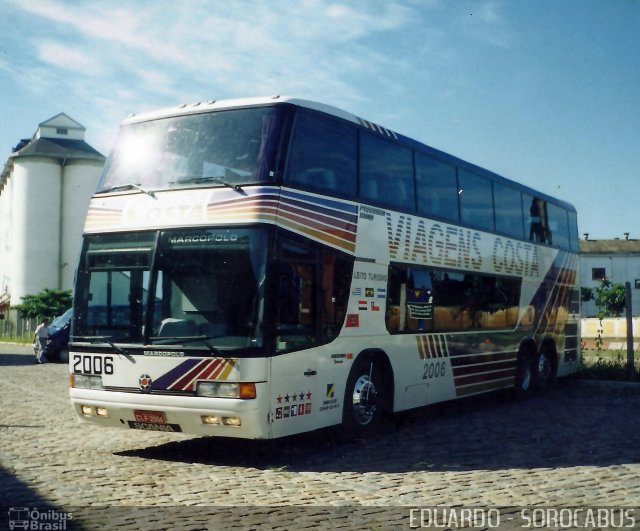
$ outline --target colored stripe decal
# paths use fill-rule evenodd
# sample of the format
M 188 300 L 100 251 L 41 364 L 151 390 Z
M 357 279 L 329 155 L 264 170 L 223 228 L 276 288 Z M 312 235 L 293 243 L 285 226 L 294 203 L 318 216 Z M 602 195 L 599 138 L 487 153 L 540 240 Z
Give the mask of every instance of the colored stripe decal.
M 355 252 L 358 216 L 358 204 L 285 188 L 271 187 L 245 187 L 243 197 L 234 191 L 220 188 L 201 190 L 206 197 L 201 216 L 197 214 L 197 205 L 193 205 L 194 191 L 175 190 L 171 192 L 158 191 L 160 209 L 166 208 L 167 216 L 150 218 L 138 212 L 143 212 L 144 199 L 136 196 L 113 196 L 92 200 L 84 229 L 90 232 L 102 230 L 124 230 L 208 225 L 235 224 L 262 222 L 279 225 L 297 233 L 351 253 Z M 182 204 L 194 207 L 193 216 L 178 219 L 172 212 L 179 212 Z M 170 198 L 172 203 L 165 203 Z
M 446 336 L 442 334 L 429 334 L 427 335 L 420 335 L 416 336 L 416 340 L 420 359 L 427 359 L 449 357 L 448 347 L 447 343 Z
M 152 385 L 152 389 L 167 389 L 169 385 L 182 375 L 193 368 L 200 360 L 196 358 L 191 358 L 184 361 L 159 378 L 153 381 Z
M 227 379 L 236 366 L 235 360 L 215 359 L 205 359 L 193 358 L 184 361 L 174 368 L 153 382 L 152 389 L 157 390 L 190 391 L 194 391 L 196 382 L 200 380 L 214 380 L 218 379 L 222 380 Z

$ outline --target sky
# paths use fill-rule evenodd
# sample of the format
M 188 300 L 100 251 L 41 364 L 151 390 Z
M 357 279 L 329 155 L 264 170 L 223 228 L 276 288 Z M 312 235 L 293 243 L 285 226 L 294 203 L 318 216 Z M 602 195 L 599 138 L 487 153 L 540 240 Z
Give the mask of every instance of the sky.
M 640 237 L 640 0 L 183 0 L 131 0 L 123 3 L 92 0 L 1 0 L 0 15 L 3 25 L 0 50 L 0 154 L 4 161 L 21 138 L 31 138 L 39 124 L 63 111 L 86 128 L 86 142 L 107 156 L 120 124 L 130 113 L 200 101 L 281 94 L 314 100 L 338 107 L 577 206 L 580 235 L 588 233 L 590 239 Z

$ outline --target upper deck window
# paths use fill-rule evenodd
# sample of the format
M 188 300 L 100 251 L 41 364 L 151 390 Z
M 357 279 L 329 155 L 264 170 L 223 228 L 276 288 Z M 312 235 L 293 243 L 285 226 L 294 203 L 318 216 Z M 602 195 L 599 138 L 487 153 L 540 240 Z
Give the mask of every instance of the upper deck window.
M 415 191 L 413 175 L 413 159 L 411 150 L 382 138 L 363 132 L 360 139 L 360 196 L 364 199 L 396 209 L 415 211 Z
M 461 222 L 468 225 L 487 230 L 494 230 L 493 208 L 492 185 L 491 181 L 464 170 L 460 170 L 458 175 Z
M 418 212 L 421 214 L 456 222 L 458 221 L 458 192 L 455 167 L 425 154 L 416 153 L 416 183 L 418 198 Z
M 284 183 L 342 197 L 354 197 L 356 192 L 356 128 L 350 124 L 319 114 L 298 110 L 289 151 L 289 159 Z
M 577 225 L 577 216 L 576 212 L 572 211 L 568 211 L 569 226 L 570 246 L 571 251 L 579 252 L 578 228 Z
M 554 240 L 547 242 L 561 248 L 568 249 L 570 248 L 570 243 L 568 217 L 568 212 L 564 209 L 556 205 L 550 203 L 548 204 L 549 226 L 550 232 Z
M 155 189 L 162 189 L 195 185 L 246 184 L 273 181 L 277 170 L 276 156 L 282 135 L 285 109 L 272 107 L 251 108 L 221 111 L 173 117 L 126 125 L 121 128 L 114 149 L 109 158 L 98 188 L 98 192 L 134 185 Z
M 513 188 L 494 181 L 495 219 L 496 231 L 518 238 L 523 238 L 524 230 L 521 192 Z

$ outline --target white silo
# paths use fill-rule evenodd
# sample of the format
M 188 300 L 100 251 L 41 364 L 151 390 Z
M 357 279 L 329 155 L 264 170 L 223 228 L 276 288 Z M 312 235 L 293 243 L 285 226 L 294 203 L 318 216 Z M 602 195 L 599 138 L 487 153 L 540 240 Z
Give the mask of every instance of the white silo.
M 56 160 L 48 158 L 29 157 L 16 160 L 13 169 L 13 206 L 11 274 L 11 297 L 14 304 L 25 295 L 39 293 L 44 287 L 57 289 L 58 283 L 60 228 L 61 165 Z
M 62 182 L 60 248 L 60 275 L 59 284 L 62 289 L 69 289 L 73 287 L 82 241 L 82 233 L 90 199 L 94 192 L 103 167 L 103 160 L 71 160 L 64 165 L 62 175 Z
M 31 140 L 22 140 L 9 157 L 0 176 L 0 218 L 4 227 L 9 226 L 9 230 L 0 230 L 0 278 L 7 286 L 0 286 L 0 303 L 6 306 L 8 298 L 11 305 L 21 304 L 24 295 L 40 293 L 43 289 L 72 289 L 81 242 L 84 220 L 90 198 L 96 187 L 105 158 L 84 141 L 85 128 L 62 112 L 40 124 Z
M 13 183 L 8 178 L 10 168 L 5 166 L 0 177 L 0 315 L 4 315 L 9 302 L 9 288 L 12 267 L 11 260 L 11 244 L 12 216 L 13 208 L 12 193 Z

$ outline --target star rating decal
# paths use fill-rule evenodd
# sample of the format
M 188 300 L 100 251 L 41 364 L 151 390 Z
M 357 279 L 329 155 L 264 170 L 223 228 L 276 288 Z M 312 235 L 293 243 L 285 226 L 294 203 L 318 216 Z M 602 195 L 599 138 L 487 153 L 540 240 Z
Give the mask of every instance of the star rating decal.
M 311 401 L 313 394 L 310 390 L 307 391 L 301 390 L 300 391 L 281 393 L 277 394 L 275 398 L 276 405 L 275 414 L 275 419 L 277 420 L 291 418 L 311 414 L 312 410 L 312 405 Z

